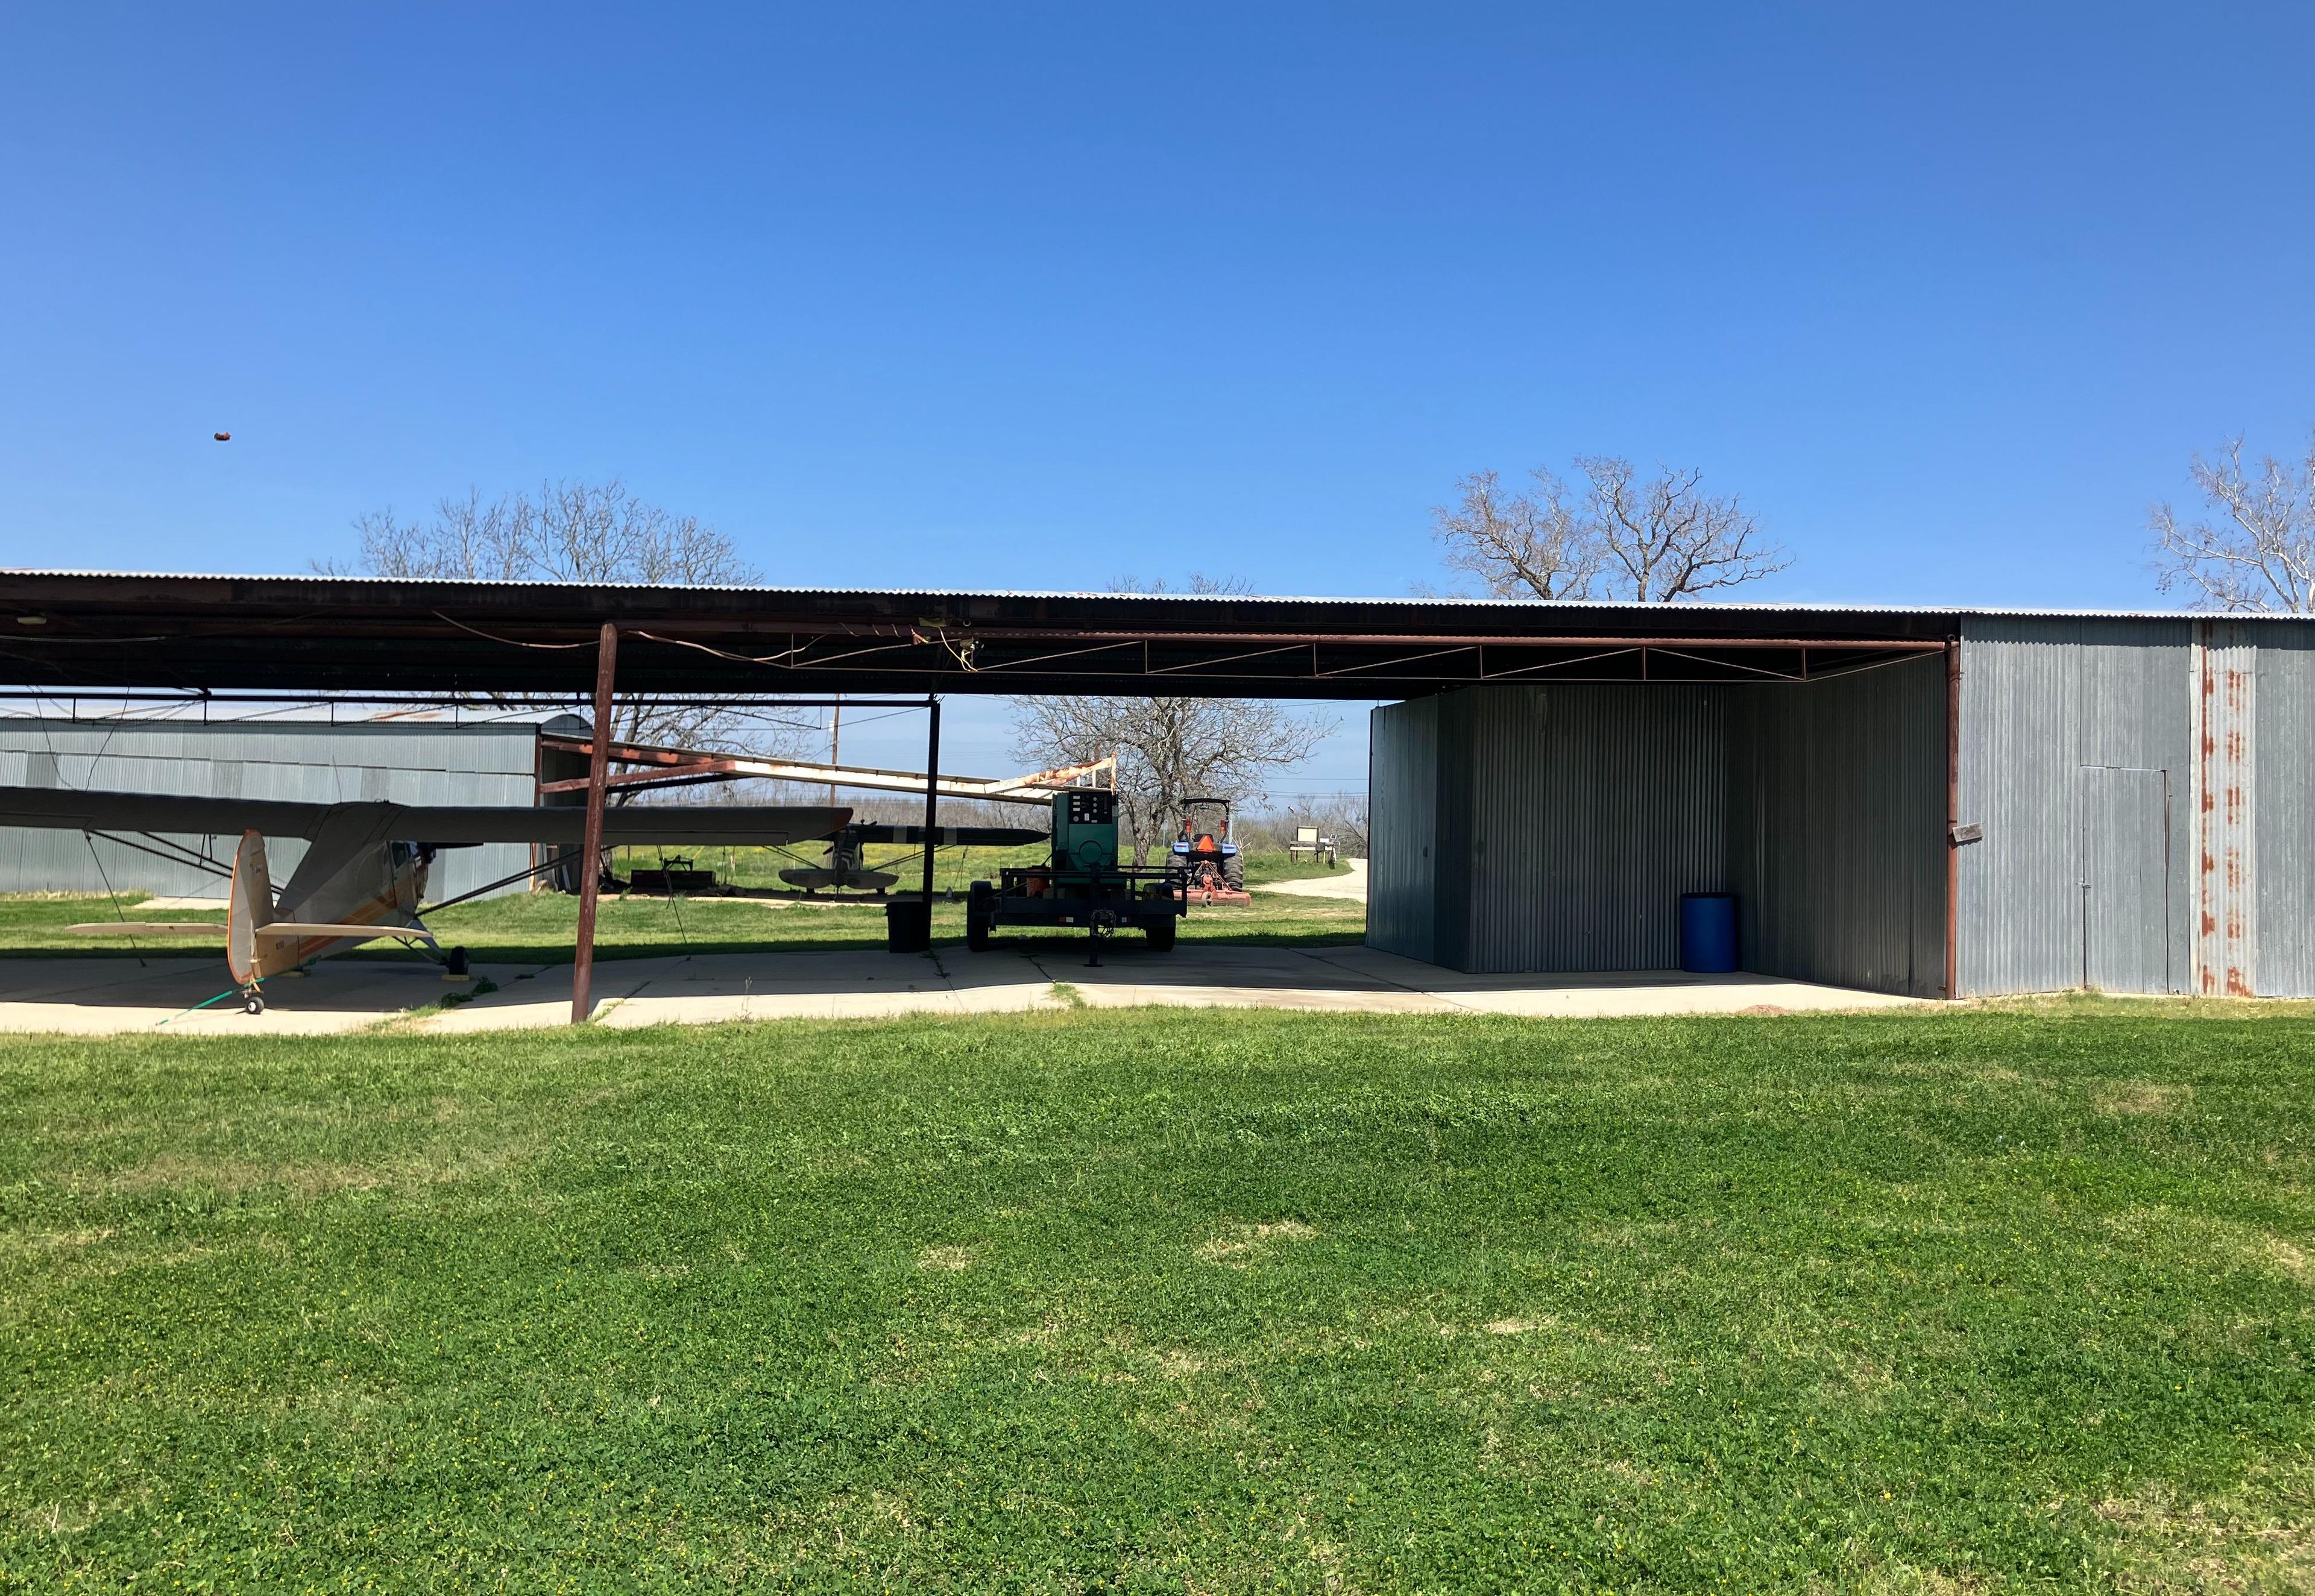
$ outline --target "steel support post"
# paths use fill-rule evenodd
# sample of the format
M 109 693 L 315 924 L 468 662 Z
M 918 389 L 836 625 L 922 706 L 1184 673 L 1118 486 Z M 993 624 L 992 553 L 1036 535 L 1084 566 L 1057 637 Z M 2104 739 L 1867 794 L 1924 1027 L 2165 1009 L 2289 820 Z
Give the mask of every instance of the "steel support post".
M 591 982 L 612 727 L 612 698 L 618 633 L 614 624 L 604 623 L 599 634 L 593 734 L 591 738 L 582 848 L 580 912 L 574 955 L 572 1020 L 574 1024 L 587 1022 L 591 1014 Z
M 1962 661 L 1959 639 L 1954 638 L 1946 646 L 1947 685 L 1946 727 L 1947 737 L 1946 856 L 1943 996 L 1948 999 L 1958 998 L 1958 919 L 1960 879 L 1961 762 Z
M 937 824 L 937 786 L 939 765 L 940 705 L 936 698 L 928 704 L 928 735 L 927 762 L 927 783 L 924 821 L 925 839 L 922 877 L 923 893 L 928 940 L 934 892 L 935 873 L 935 839 Z

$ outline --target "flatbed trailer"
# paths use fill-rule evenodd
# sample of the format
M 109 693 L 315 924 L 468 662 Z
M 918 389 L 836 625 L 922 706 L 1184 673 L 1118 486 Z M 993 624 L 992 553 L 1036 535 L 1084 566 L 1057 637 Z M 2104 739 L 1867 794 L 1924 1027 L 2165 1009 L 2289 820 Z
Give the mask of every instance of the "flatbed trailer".
M 1114 791 L 1070 789 L 1054 796 L 1051 860 L 1047 864 L 1000 868 L 998 880 L 974 882 L 968 896 L 967 944 L 975 952 L 988 948 L 997 927 L 1018 926 L 1086 929 L 1095 942 L 1121 929 L 1145 931 L 1154 952 L 1172 949 L 1190 898 L 1189 869 L 1176 863 L 1145 867 L 1119 864 Z
M 1131 928 L 1145 932 L 1152 951 L 1169 951 L 1175 944 L 1178 923 L 1188 909 L 1187 873 L 1175 866 L 1117 867 L 1104 872 L 1075 872 L 1046 866 L 1001 868 L 998 882 L 974 882 L 967 900 L 967 945 L 974 951 L 987 950 L 998 926 L 1084 929 L 1095 935 Z

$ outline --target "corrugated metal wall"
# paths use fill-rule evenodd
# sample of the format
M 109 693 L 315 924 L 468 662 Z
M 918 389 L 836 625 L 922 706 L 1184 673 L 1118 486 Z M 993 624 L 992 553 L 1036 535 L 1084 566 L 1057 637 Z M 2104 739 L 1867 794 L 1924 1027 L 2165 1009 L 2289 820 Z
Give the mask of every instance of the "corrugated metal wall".
M 1371 758 L 1374 863 L 1370 865 L 1370 943 L 1379 947 L 1471 971 L 1657 970 L 1678 965 L 1678 899 L 1686 891 L 1736 891 L 1747 900 L 1744 949 L 1747 968 L 1905 992 L 1935 992 L 1943 976 L 1944 680 L 1941 660 L 1808 684 L 1750 687 L 1601 684 L 1470 689 L 1377 711 Z
M 1982 827 L 1982 840 L 1961 847 L 1958 947 L 1964 996 L 2072 989 L 2100 974 L 2120 989 L 2143 989 L 2159 953 L 2161 989 L 2186 989 L 2191 953 L 2188 788 L 2191 773 L 2189 622 L 1974 616 L 1963 625 L 1961 821 Z M 2165 781 L 2169 792 L 2167 823 L 2157 814 Z
M 1745 966 L 1761 972 L 1913 996 L 1942 996 L 1945 945 L 1946 666 L 1940 654 L 1796 686 L 1736 688 L 1731 733 L 1730 855 Z
M 1726 891 L 1726 694 L 1722 688 L 1636 684 L 1481 688 L 1449 696 L 1469 717 L 1468 735 L 1458 744 L 1470 754 L 1468 932 L 1459 968 L 1475 971 L 1655 970 L 1678 965 L 1678 902 L 1681 892 Z
M 1371 712 L 1370 736 L 1370 833 L 1368 942 L 1370 946 L 1428 962 L 1438 962 L 1435 936 L 1435 886 L 1443 873 L 1434 868 L 1437 792 L 1441 765 L 1438 737 L 1440 698 L 1431 697 L 1381 706 Z
M 1378 945 L 1475 971 L 1640 969 L 1674 962 L 1677 893 L 1723 887 L 1740 893 L 1747 969 L 1923 996 L 1940 989 L 1944 960 L 1945 681 L 1936 658 L 1794 687 L 1584 686 L 1472 689 L 1378 713 L 1373 769 L 1378 869 L 1370 909 Z M 2315 621 L 2287 617 L 1972 617 L 1962 627 L 1960 820 L 1982 835 L 1957 849 L 1956 952 L 1962 996 L 2096 988 L 2119 991 L 2242 990 L 2264 996 L 2315 996 Z
M 337 726 L 294 723 L 82 722 L 0 718 L 0 784 L 329 802 L 368 799 L 427 804 L 483 803 L 528 806 L 536 801 L 537 732 L 532 724 Z M 224 881 L 195 866 L 170 863 L 110 841 L 89 842 L 80 832 L 0 827 L 0 891 L 104 891 L 107 876 L 115 891 L 222 898 Z M 449 897 L 529 867 L 529 849 L 519 845 L 446 849 L 438 858 L 429 884 L 430 898 Z M 272 879 L 287 882 L 306 848 L 301 839 L 268 839 Z M 190 837 L 176 839 L 216 857 L 229 858 L 234 841 Z
M 2267 625 L 2258 627 L 2254 733 L 2258 751 L 2252 814 L 2257 839 L 2256 883 L 2257 989 L 2264 996 L 2315 997 L 2315 626 Z

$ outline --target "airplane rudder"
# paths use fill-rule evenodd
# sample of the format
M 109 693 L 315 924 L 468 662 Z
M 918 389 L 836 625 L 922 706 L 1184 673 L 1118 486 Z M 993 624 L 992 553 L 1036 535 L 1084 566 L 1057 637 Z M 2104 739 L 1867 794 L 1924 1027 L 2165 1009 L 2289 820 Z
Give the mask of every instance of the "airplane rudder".
M 236 981 L 245 983 L 259 975 L 256 929 L 274 918 L 274 902 L 263 837 L 255 830 L 244 831 L 236 849 L 227 917 L 227 957 L 229 971 Z

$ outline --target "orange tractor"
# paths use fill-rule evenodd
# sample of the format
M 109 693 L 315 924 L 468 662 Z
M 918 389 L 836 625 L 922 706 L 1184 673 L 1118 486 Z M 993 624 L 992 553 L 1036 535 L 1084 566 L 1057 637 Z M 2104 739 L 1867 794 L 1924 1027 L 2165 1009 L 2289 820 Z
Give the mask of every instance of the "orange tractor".
M 1171 847 L 1176 864 L 1186 871 L 1189 901 L 1211 905 L 1251 906 L 1251 895 L 1246 891 L 1244 863 L 1238 846 L 1231 839 L 1229 802 L 1222 799 L 1199 798 L 1185 800 L 1178 834 Z

